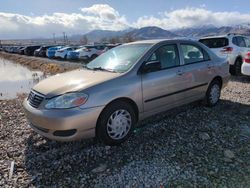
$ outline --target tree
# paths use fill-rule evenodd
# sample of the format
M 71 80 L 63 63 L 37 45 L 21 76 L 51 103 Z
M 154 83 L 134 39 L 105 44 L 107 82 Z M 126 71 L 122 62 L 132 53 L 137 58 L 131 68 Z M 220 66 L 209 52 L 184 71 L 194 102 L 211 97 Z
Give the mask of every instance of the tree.
M 88 39 L 86 35 L 83 35 L 81 39 L 80 38 L 80 42 L 83 46 L 84 45 L 88 44 Z
M 120 41 L 119 37 L 113 37 L 109 39 L 109 43 L 113 44 L 120 43 Z
M 131 34 L 126 34 L 123 39 L 124 44 L 125 43 L 134 42 L 135 40 Z

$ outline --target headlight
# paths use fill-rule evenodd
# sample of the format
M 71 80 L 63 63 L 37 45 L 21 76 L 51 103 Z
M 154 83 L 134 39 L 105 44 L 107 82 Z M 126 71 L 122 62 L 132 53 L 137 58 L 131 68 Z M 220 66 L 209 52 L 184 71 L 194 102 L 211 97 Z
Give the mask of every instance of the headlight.
M 83 93 L 68 93 L 63 95 L 50 99 L 45 106 L 46 109 L 63 109 L 77 107 L 82 105 L 86 103 L 88 97 L 89 96 Z

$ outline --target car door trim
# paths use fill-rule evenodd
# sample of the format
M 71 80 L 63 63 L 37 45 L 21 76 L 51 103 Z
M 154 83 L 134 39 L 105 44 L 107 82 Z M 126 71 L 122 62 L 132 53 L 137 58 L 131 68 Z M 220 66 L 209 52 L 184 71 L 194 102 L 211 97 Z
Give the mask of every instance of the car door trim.
M 171 93 L 156 97 L 143 101 L 146 103 L 149 102 L 163 98 L 173 95 L 188 91 L 196 88 L 201 87 L 208 85 L 208 83 L 204 83 L 202 84 L 201 84 L 188 88 L 181 90 Z

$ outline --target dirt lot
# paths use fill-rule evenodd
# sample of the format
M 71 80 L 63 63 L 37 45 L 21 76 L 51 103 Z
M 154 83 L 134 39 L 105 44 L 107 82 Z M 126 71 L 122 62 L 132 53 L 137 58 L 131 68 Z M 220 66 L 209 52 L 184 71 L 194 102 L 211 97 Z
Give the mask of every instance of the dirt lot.
M 40 70 L 46 73 L 54 74 L 56 73 L 60 73 L 71 70 L 76 69 L 82 67 L 85 62 L 79 63 L 81 62 L 75 62 L 61 61 L 52 59 L 44 58 L 29 56 L 21 55 L 17 54 L 13 54 L 2 52 L 0 52 L 0 57 L 14 62 L 28 67 L 31 69 L 36 70 Z
M 163 187 L 229 187 L 246 188 L 250 186 L 250 78 L 242 77 L 240 78 L 232 78 L 229 84 L 222 92 L 222 99 L 216 107 L 210 108 L 204 107 L 199 103 L 195 103 L 166 112 L 142 122 L 128 141 L 120 146 L 112 147 L 105 146 L 99 143 L 94 139 L 79 142 L 65 143 L 59 143 L 47 140 L 33 132 L 29 126 L 22 108 L 23 96 L 15 100 L 0 101 L 0 187 L 118 187 Z M 14 163 L 13 177 L 9 178 L 10 167 Z

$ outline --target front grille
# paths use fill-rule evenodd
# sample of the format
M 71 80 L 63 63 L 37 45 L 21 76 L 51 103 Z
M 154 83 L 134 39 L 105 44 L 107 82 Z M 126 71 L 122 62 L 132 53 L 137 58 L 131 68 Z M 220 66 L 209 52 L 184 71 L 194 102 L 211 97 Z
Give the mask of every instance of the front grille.
M 28 99 L 27 99 L 30 105 L 35 108 L 38 108 L 42 101 L 43 101 L 44 97 L 44 96 L 33 91 L 31 91 L 28 97 Z

